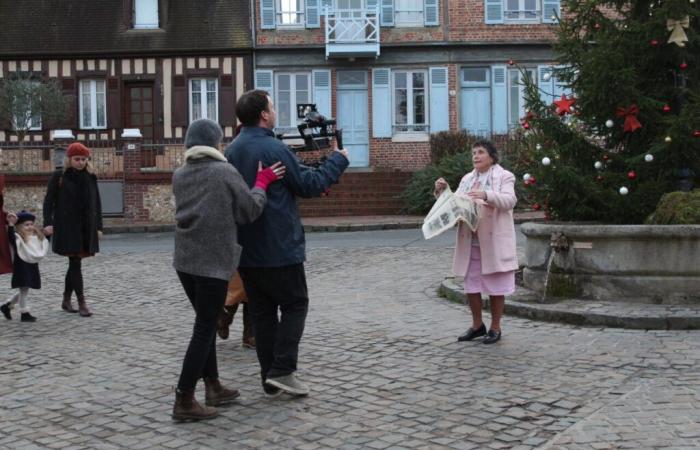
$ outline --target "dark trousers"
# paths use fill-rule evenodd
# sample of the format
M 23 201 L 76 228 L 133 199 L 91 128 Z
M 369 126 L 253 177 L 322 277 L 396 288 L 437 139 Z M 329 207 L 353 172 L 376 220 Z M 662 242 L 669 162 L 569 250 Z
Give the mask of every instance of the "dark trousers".
M 192 336 L 183 363 L 182 369 L 178 383 L 179 391 L 193 391 L 199 378 L 218 378 L 218 371 L 215 345 L 217 321 L 225 301 L 228 285 L 228 280 L 224 280 L 199 276 L 177 271 L 177 273 L 185 292 L 196 313 Z
M 308 307 L 308 293 L 303 263 L 293 265 L 273 268 L 239 268 L 248 299 L 256 341 L 256 349 L 261 368 L 262 381 L 269 377 L 279 377 L 293 373 L 297 369 L 298 347 L 303 333 Z

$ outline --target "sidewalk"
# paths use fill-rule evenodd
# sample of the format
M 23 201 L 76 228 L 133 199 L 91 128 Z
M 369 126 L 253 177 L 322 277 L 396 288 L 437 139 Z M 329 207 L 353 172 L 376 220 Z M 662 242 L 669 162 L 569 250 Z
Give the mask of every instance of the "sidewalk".
M 402 229 L 419 229 L 423 222 L 423 216 L 405 215 L 388 215 L 386 216 L 346 216 L 324 217 L 303 217 L 302 221 L 306 232 L 328 232 L 363 231 Z M 169 232 L 174 231 L 174 223 L 129 223 L 121 218 L 106 218 L 104 222 L 104 234 L 133 233 L 146 233 Z M 528 221 L 541 221 L 544 217 L 543 212 L 529 211 L 516 211 L 514 215 L 515 223 L 522 223 Z

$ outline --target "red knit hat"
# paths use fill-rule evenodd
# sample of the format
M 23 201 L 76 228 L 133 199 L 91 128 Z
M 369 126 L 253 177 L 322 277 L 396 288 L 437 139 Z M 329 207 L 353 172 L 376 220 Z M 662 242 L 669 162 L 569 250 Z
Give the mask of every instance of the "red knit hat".
M 90 157 L 90 150 L 84 145 L 78 142 L 74 142 L 68 146 L 66 153 L 66 157 L 70 158 L 74 156 L 79 156 Z

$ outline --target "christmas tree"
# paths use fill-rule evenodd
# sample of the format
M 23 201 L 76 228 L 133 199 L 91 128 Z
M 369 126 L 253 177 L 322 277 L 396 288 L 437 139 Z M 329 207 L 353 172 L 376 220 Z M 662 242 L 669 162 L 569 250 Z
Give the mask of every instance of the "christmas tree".
M 539 70 L 540 81 L 536 83 L 525 73 L 527 115 L 520 120 L 527 132 L 531 150 L 531 161 L 524 176 L 526 199 L 536 209 L 543 209 L 551 219 L 585 221 L 592 220 L 610 223 L 641 223 L 653 212 L 663 193 L 689 188 L 694 181 L 697 188 L 700 166 L 700 9 L 695 0 L 627 1 L 568 0 L 566 15 L 560 19 L 554 51 L 557 62 L 550 71 Z

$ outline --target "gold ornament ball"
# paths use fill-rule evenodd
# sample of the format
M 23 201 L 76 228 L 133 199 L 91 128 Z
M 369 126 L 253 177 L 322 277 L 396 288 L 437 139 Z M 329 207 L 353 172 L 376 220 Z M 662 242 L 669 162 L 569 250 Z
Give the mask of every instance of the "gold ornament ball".
M 664 139 L 665 142 L 668 143 L 672 142 L 672 140 L 671 136 L 666 136 Z

